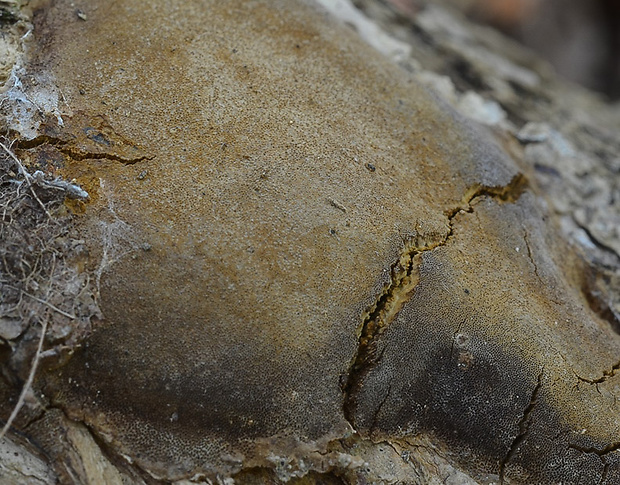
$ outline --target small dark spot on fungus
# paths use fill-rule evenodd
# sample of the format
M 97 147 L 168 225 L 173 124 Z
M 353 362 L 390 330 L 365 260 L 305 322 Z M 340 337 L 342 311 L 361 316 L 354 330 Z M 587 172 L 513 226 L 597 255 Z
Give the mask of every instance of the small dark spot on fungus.
M 366 165 L 366 168 L 371 172 L 375 172 L 376 168 L 372 163 L 368 162 Z

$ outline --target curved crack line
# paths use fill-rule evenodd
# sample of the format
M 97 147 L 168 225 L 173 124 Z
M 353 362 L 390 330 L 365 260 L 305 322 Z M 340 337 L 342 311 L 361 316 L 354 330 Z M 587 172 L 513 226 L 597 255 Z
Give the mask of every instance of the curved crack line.
M 485 196 L 503 202 L 513 203 L 517 201 L 530 184 L 522 173 L 517 173 L 507 185 L 499 186 L 488 186 L 476 184 L 468 189 L 465 193 L 459 205 L 445 212 L 450 220 L 460 211 L 473 212 L 472 205 L 474 199 Z
M 133 158 L 127 158 L 109 153 L 104 152 L 98 153 L 90 152 L 68 147 L 63 148 L 58 148 L 59 151 L 75 161 L 81 161 L 91 159 L 105 159 L 119 162 L 125 165 L 132 165 L 142 161 L 152 160 L 155 156 L 144 156 Z
M 549 286 L 544 280 L 539 271 L 538 265 L 536 262 L 532 248 L 530 243 L 529 234 L 524 225 L 523 227 L 524 232 L 523 235 L 523 239 L 525 243 L 527 251 L 527 256 L 534 269 L 534 273 L 536 277 L 540 283 L 542 287 L 547 287 Z M 564 304 L 556 300 L 556 298 L 549 294 L 548 297 L 552 302 L 561 307 Z
M 369 434 L 372 436 L 377 424 L 382 407 L 386 403 L 390 396 L 392 389 L 391 382 L 390 382 L 386 393 L 384 397 L 375 411 L 372 422 L 370 428 Z
M 378 338 L 397 316 L 404 305 L 412 296 L 418 283 L 418 277 L 414 270 L 418 267 L 415 263 L 418 255 L 425 251 L 431 250 L 444 244 L 451 233 L 451 226 L 446 237 L 440 241 L 419 247 L 415 246 L 403 253 L 397 262 L 391 266 L 391 283 L 383 292 L 375 303 L 366 313 L 362 323 L 358 344 L 358 348 L 348 373 L 346 381 L 343 387 L 344 399 L 343 409 L 345 417 L 355 429 L 355 423 L 354 411 L 355 405 L 355 396 L 365 373 L 377 362 L 376 347 Z
M 56 147 L 67 145 L 70 142 L 57 137 L 44 134 L 41 134 L 29 140 L 23 139 L 17 139 L 15 143 L 15 148 L 27 150 L 37 148 L 43 145 L 50 145 Z
M 376 354 L 378 339 L 396 318 L 406 303 L 412 298 L 419 281 L 417 270 L 421 254 L 445 245 L 453 235 L 454 218 L 461 212 L 472 213 L 474 200 L 481 197 L 487 197 L 510 203 L 516 202 L 528 186 L 527 179 L 520 173 L 515 175 L 509 184 L 504 186 L 484 186 L 476 184 L 467 191 L 457 206 L 444 212 L 448 220 L 448 230 L 441 239 L 428 242 L 421 235 L 409 241 L 398 260 L 392 264 L 390 271 L 391 278 L 389 284 L 364 314 L 359 330 L 358 346 L 342 386 L 343 398 L 343 412 L 345 418 L 355 430 L 355 421 L 356 396 L 362 384 L 363 377 L 378 363 Z
M 620 260 L 620 254 L 611 246 L 602 241 L 594 235 L 589 227 L 585 224 L 580 223 L 573 215 L 572 220 L 577 226 L 584 231 L 593 244 L 601 250 L 614 256 L 617 261 Z
M 620 334 L 620 314 L 614 308 L 612 300 L 613 295 L 608 294 L 601 288 L 599 278 L 601 278 L 603 282 L 609 278 L 606 269 L 598 268 L 591 264 L 587 264 L 585 270 L 581 286 L 581 291 L 591 311 L 595 313 L 600 318 L 609 324 L 611 328 L 615 333 Z
M 71 145 L 73 139 L 66 140 L 55 136 L 45 135 L 40 135 L 30 140 L 19 140 L 16 144 L 17 148 L 28 150 L 40 147 L 44 145 L 49 145 L 55 148 L 60 152 L 75 161 L 82 161 L 90 159 L 102 159 L 116 161 L 126 165 L 132 165 L 144 161 L 152 160 L 155 155 L 144 155 L 139 157 L 129 158 L 107 152 L 91 152 L 87 150 L 82 150 Z
M 584 453 L 588 453 L 595 454 L 601 457 L 603 457 L 611 452 L 620 451 L 620 442 L 614 442 L 601 449 L 594 447 L 586 447 L 575 444 L 569 443 L 568 448 L 577 450 Z
M 512 459 L 528 434 L 532 419 L 532 415 L 538 401 L 538 396 L 542 385 L 543 369 L 538 376 L 537 383 L 532 392 L 528 406 L 524 409 L 523 414 L 518 424 L 518 432 L 517 434 L 511 443 L 508 451 L 504 458 L 500 463 L 499 474 L 500 485 L 504 484 L 505 478 L 506 466 Z
M 605 382 L 606 380 L 615 376 L 617 371 L 620 370 L 620 361 L 613 365 L 611 369 L 603 371 L 603 375 L 601 377 L 594 379 L 589 379 L 582 377 L 573 371 L 578 380 L 590 384 L 597 384 Z
M 606 455 L 613 452 L 620 450 L 620 442 L 614 442 L 601 449 L 594 447 L 585 447 L 578 445 L 569 443 L 568 448 L 584 453 L 593 454 L 597 455 L 601 461 L 603 465 L 603 469 L 601 473 L 601 477 L 598 484 L 603 484 L 606 482 L 609 470 L 610 464 L 606 459 Z
M 533 266 L 536 278 L 540 281 L 541 285 L 546 286 L 544 282 L 539 273 L 538 266 L 533 256 L 532 250 L 530 245 L 529 238 L 527 230 L 524 229 L 524 236 L 523 236 L 526 246 L 527 251 L 527 255 L 530 261 Z

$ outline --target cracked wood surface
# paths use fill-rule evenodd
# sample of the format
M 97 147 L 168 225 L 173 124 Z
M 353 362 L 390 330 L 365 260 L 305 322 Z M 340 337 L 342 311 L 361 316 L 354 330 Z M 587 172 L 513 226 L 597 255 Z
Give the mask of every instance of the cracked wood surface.
M 181 10 L 170 2 L 91 2 L 77 17 L 70 1 L 38 1 L 21 86 L 33 100 L 39 91 L 62 93 L 63 102 L 40 119 L 39 135 L 15 132 L 18 154 L 32 166 L 48 167 L 81 183 L 92 197 L 73 206 L 75 227 L 88 249 L 88 261 L 79 268 L 96 279 L 103 319 L 89 336 L 59 362 L 49 358 L 35 385 L 40 401 L 37 415 L 22 427 L 48 454 L 62 482 L 136 482 L 232 478 L 239 483 L 379 481 L 390 470 L 403 467 L 395 482 L 438 483 L 449 478 L 464 483 L 594 483 L 620 480 L 615 372 L 620 346 L 618 334 L 591 308 L 582 290 L 581 260 L 562 243 L 519 167 L 482 131 L 432 96 L 411 77 L 305 1 L 187 2 Z

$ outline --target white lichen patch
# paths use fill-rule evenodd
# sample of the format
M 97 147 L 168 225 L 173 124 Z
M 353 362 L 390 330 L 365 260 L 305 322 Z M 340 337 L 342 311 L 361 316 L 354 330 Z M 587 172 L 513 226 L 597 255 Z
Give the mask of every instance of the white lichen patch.
M 64 122 L 59 105 L 61 97 L 53 82 L 49 77 L 38 76 L 31 81 L 35 88 L 27 88 L 21 78 L 25 75 L 24 71 L 16 65 L 13 69 L 5 87 L 5 91 L 0 96 L 0 105 L 3 109 L 6 123 L 8 129 L 15 132 L 24 140 L 32 140 L 38 135 L 41 125 L 51 118 L 60 126 L 64 126 Z
M 23 42 L 28 39 L 32 31 L 32 26 L 28 20 L 20 11 L 20 6 L 21 2 L 17 0 L 2 0 L 0 3 L 0 17 L 3 21 L 3 25 L 0 26 L 1 33 L 0 38 L 0 83 L 5 83 L 9 77 L 23 50 Z
M 458 92 L 451 79 L 447 76 L 440 75 L 434 72 L 421 69 L 415 73 L 416 79 L 422 84 L 432 91 L 458 111 L 462 115 L 479 123 L 490 126 L 499 125 L 503 124 L 507 117 L 506 113 L 496 101 L 491 99 L 486 99 L 474 91 Z
M 41 124 L 48 119 L 53 119 L 60 126 L 64 125 L 59 105 L 62 97 L 49 74 L 40 74 L 35 75 L 27 74 L 23 66 L 28 55 L 28 47 L 32 37 L 32 25 L 21 2 L 1 1 L 0 6 L 3 21 L 0 25 L 0 82 L 3 86 L 0 90 L 0 111 L 3 116 L 3 123 L 5 130 L 12 131 L 24 140 L 31 140 L 36 137 Z
M 393 37 L 384 31 L 374 22 L 369 19 L 348 0 L 318 0 L 318 2 L 334 16 L 346 24 L 353 27 L 364 41 L 383 54 L 397 62 L 399 62 L 409 57 L 411 50 L 411 46 Z

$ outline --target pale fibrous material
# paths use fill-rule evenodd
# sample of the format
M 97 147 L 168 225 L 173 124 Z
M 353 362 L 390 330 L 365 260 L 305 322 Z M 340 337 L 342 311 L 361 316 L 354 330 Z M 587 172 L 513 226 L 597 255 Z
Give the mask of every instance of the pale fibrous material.
M 3 264 L 1 277 L 16 288 L 6 306 L 6 338 L 2 342 L 2 419 L 11 416 L 36 351 L 38 365 L 31 392 L 7 437 L 42 455 L 60 483 L 149 483 L 188 480 L 209 483 L 437 483 L 504 484 L 617 483 L 620 479 L 618 384 L 620 338 L 585 294 L 584 263 L 558 234 L 527 173 L 489 133 L 451 108 L 384 53 L 375 50 L 319 5 L 304 0 L 76 2 L 40 0 L 16 9 L 11 25 L 21 50 L 8 71 L 1 112 L 5 131 L 13 145 L 3 144 L 7 175 L 17 160 L 24 173 L 23 204 L 9 203 L 11 218 L 2 223 L 24 255 Z M 478 96 L 476 118 L 505 124 L 505 112 Z M 41 224 L 56 228 L 29 250 L 26 235 Z M 39 222 L 28 226 L 22 220 L 29 214 Z M 404 48 L 397 61 L 413 54 Z

